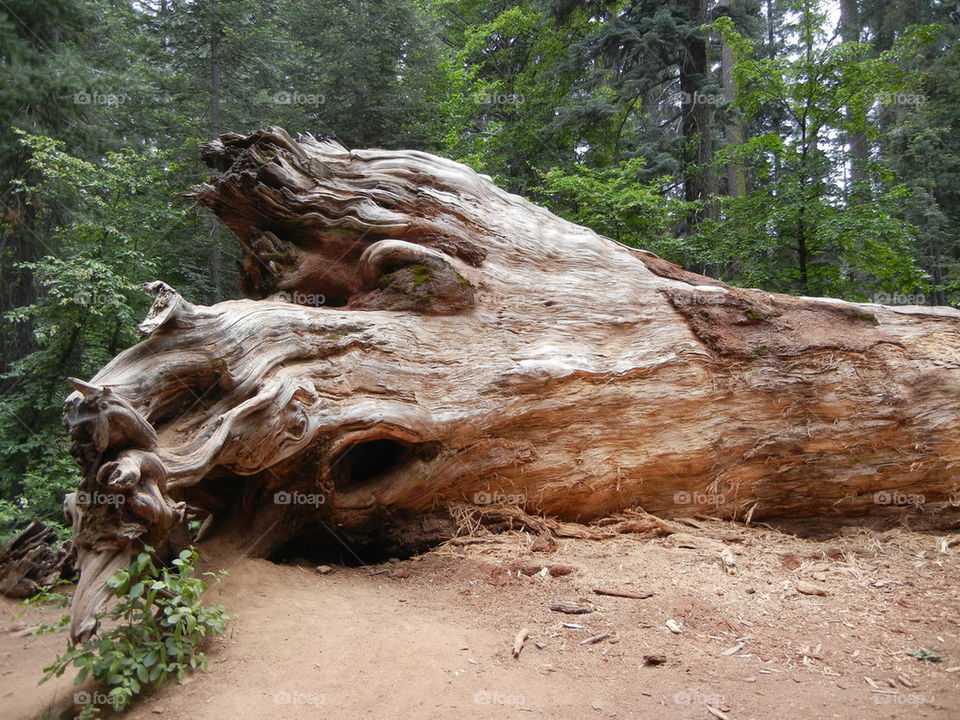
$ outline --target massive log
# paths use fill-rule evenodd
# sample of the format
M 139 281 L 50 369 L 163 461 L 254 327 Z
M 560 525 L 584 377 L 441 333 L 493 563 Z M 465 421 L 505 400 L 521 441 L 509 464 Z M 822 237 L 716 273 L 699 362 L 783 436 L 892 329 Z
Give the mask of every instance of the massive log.
M 891 503 L 925 510 L 946 505 L 957 490 L 960 449 L 960 312 L 952 308 L 883 306 L 742 290 L 686 271 L 642 250 L 631 249 L 554 216 L 459 164 L 419 152 L 348 151 L 336 143 L 270 129 L 247 136 L 228 134 L 202 146 L 203 157 L 220 175 L 188 193 L 236 234 L 242 249 L 242 300 L 198 307 L 159 281 L 142 342 L 123 352 L 68 398 L 64 415 L 83 471 L 82 499 L 68 498 L 83 579 L 74 604 L 74 638 L 92 634 L 106 576 L 144 542 L 159 548 L 190 513 L 206 518 L 204 532 L 232 533 L 263 557 L 295 546 L 298 552 L 346 547 L 363 558 L 378 548 L 390 553 L 415 550 L 451 532 L 450 507 L 513 502 L 529 513 L 581 522 L 631 508 L 666 517 L 699 513 L 734 519 L 862 514 Z

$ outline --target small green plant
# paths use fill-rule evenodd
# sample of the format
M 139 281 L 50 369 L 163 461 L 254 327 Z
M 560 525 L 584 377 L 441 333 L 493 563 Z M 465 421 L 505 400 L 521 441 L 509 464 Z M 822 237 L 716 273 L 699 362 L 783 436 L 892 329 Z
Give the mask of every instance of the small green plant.
M 907 655 L 909 655 L 919 660 L 937 663 L 944 662 L 945 658 L 944 657 L 925 648 L 920 648 L 914 651 L 905 651 Z
M 201 596 L 209 584 L 194 574 L 197 552 L 192 548 L 181 552 L 173 562 L 173 568 L 159 567 L 153 561 L 150 548 L 145 548 L 126 569 L 118 571 L 107 582 L 117 600 L 113 608 L 100 615 L 101 619 L 121 622 L 97 637 L 77 645 L 72 645 L 47 668 L 42 682 L 62 674 L 71 665 L 80 669 L 74 684 L 79 684 L 89 677 L 105 683 L 110 688 L 107 697 L 116 710 L 124 710 L 136 695 L 151 686 L 160 686 L 172 676 L 181 682 L 186 671 L 198 668 L 206 670 L 206 655 L 199 649 L 207 637 L 222 632 L 229 617 L 221 605 L 204 605 Z M 203 573 L 216 579 L 215 573 Z
M 69 580 L 62 579 L 51 585 L 41 586 L 33 596 L 20 603 L 21 607 L 37 608 L 41 611 L 47 611 L 51 609 L 63 609 L 69 606 L 70 598 L 63 593 L 57 591 L 58 586 L 71 584 Z M 70 618 L 69 614 L 62 614 L 58 621 L 52 624 L 40 623 L 33 628 L 32 635 L 37 636 L 50 634 L 63 630 L 69 623 Z M 18 613 L 17 618 L 23 615 Z

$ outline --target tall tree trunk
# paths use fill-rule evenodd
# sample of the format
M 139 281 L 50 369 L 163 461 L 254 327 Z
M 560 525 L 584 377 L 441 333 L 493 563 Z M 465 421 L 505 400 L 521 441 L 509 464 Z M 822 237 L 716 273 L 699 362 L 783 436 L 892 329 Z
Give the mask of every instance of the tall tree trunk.
M 713 159 L 714 145 L 713 138 L 714 106 L 704 95 L 704 86 L 710 70 L 708 36 L 704 33 L 695 33 L 686 41 L 679 64 L 679 74 L 682 103 L 681 133 L 684 146 L 684 196 L 686 200 L 704 202 L 702 208 L 689 216 L 685 231 L 690 232 L 703 218 L 713 216 L 714 209 L 709 201 L 717 195 L 716 174 L 711 165 Z M 699 26 L 709 21 L 706 0 L 687 0 L 687 17 L 690 24 Z
M 778 51 L 776 31 L 781 19 L 776 16 L 775 0 L 766 0 L 767 46 L 767 55 L 768 59 L 772 60 L 776 59 Z M 779 137 L 782 137 L 782 120 L 776 113 L 771 119 L 771 131 Z M 781 173 L 780 160 L 779 155 L 775 156 L 772 171 L 772 180 L 775 181 L 779 179 Z
M 210 57 L 210 124 L 213 136 L 219 135 L 222 131 L 221 122 L 221 72 L 222 68 L 221 53 L 221 39 L 222 25 L 218 11 L 218 0 L 210 0 L 212 22 L 209 47 Z M 219 238 L 220 232 L 220 224 L 213 218 L 209 234 L 210 244 L 209 264 L 211 284 L 211 296 L 215 302 L 222 298 L 222 251 Z
M 745 140 L 745 130 L 742 117 L 735 106 L 737 99 L 737 91 L 733 76 L 733 70 L 735 66 L 735 57 L 731 44 L 721 41 L 721 80 L 725 98 L 727 102 L 727 112 L 724 122 L 724 138 L 727 147 L 736 147 L 742 145 Z M 742 164 L 734 160 L 726 163 L 727 195 L 731 197 L 743 197 L 746 193 L 746 183 L 744 169 Z
M 869 183 L 869 144 L 865 129 L 847 132 L 847 141 L 849 157 L 849 181 L 853 190 L 851 198 L 859 202 L 869 201 L 871 194 Z M 860 42 L 861 24 L 858 0 L 840 0 L 840 34 L 843 42 Z M 845 111 L 849 122 L 853 122 L 866 110 L 848 105 Z
M 453 534 L 456 508 L 506 504 L 573 522 L 638 508 L 667 517 L 703 513 L 726 518 L 862 514 L 920 502 L 929 517 L 958 490 L 955 469 L 960 460 L 960 311 L 948 308 L 878 306 L 733 288 L 577 227 L 495 186 L 466 167 L 421 152 L 356 150 L 271 128 L 249 136 L 229 134 L 203 146 L 204 158 L 223 174 L 189 193 L 236 234 L 243 249 L 243 290 L 250 299 L 195 307 L 162 282 L 151 285 L 158 298 L 141 328 L 146 338 L 111 361 L 88 383 L 76 380 L 64 414 L 83 473 L 81 492 L 68 498 L 82 578 L 74 600 L 73 637 L 91 634 L 107 576 L 144 543 L 161 548 L 190 506 L 210 514 L 209 532 L 233 533 L 257 555 L 268 556 L 291 541 L 410 552 Z
M 218 13 L 219 5 L 218 0 L 209 0 L 211 13 L 211 21 L 209 47 L 210 63 L 210 126 L 214 134 L 218 134 L 222 131 L 221 124 L 221 44 L 222 24 Z

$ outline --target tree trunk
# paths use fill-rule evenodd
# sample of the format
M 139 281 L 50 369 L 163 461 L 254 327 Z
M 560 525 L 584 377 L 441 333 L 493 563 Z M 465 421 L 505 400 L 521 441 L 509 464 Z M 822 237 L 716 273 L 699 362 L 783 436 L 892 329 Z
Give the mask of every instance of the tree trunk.
M 847 132 L 847 140 L 850 163 L 850 183 L 852 187 L 852 198 L 859 202 L 870 201 L 871 192 L 867 182 L 869 178 L 869 145 L 866 132 L 862 130 Z M 840 0 L 840 34 L 843 42 L 859 42 L 861 31 L 861 20 L 858 0 Z M 851 122 L 866 110 L 849 106 L 844 111 Z
M 735 55 L 730 44 L 721 40 L 721 80 L 725 99 L 727 103 L 726 116 L 724 120 L 724 138 L 727 147 L 738 147 L 744 143 L 746 135 L 742 116 L 736 107 L 737 91 L 733 76 L 733 72 L 735 65 Z M 731 160 L 726 163 L 726 175 L 727 181 L 726 194 L 730 197 L 743 197 L 746 193 L 746 181 L 744 167 L 740 160 Z
M 708 36 L 703 32 L 694 32 L 685 40 L 679 61 L 679 78 L 681 93 L 681 136 L 684 144 L 683 159 L 684 200 L 704 202 L 702 207 L 689 214 L 684 232 L 691 234 L 702 219 L 716 216 L 716 208 L 711 204 L 717 190 L 716 173 L 712 165 L 714 152 L 714 106 L 704 92 L 710 69 Z M 708 22 L 707 3 L 703 0 L 687 0 L 686 7 L 688 21 L 697 27 Z
M 960 311 L 948 308 L 894 307 L 795 297 L 729 287 L 559 219 L 459 164 L 415 151 L 347 151 L 338 144 L 270 129 L 244 137 L 230 133 L 202 146 L 203 157 L 223 174 L 189 193 L 235 233 L 242 248 L 243 300 L 195 307 L 163 283 L 151 284 L 157 298 L 141 329 L 147 338 L 118 356 L 68 398 L 64 416 L 84 473 L 82 499 L 67 497 L 83 578 L 74 602 L 74 637 L 93 633 L 104 578 L 144 542 L 159 548 L 190 508 L 209 514 L 203 532 L 234 533 L 259 557 L 293 548 L 302 553 L 347 547 L 356 554 L 411 552 L 454 532 L 454 514 L 475 506 L 506 505 L 567 521 L 585 521 L 636 508 L 667 517 L 701 513 L 734 519 L 863 514 L 891 505 L 916 505 L 929 513 L 952 498 L 960 447 Z

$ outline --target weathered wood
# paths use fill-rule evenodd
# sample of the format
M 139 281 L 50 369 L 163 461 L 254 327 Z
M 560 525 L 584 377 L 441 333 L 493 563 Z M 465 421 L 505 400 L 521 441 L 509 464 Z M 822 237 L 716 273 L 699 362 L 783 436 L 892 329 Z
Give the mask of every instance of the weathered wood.
M 66 562 L 66 552 L 59 545 L 56 531 L 39 520 L 34 520 L 0 549 L 0 594 L 13 598 L 27 598 L 33 596 L 42 587 L 51 585 L 59 579 Z
M 454 534 L 450 507 L 511 505 L 566 521 L 585 521 L 633 507 L 663 516 L 703 514 L 727 518 L 861 514 L 889 505 L 913 505 L 928 513 L 946 507 L 956 491 L 960 441 L 960 311 L 948 308 L 879 306 L 732 288 L 597 235 L 497 188 L 465 166 L 419 152 L 357 151 L 272 128 L 249 136 L 225 135 L 203 146 L 204 158 L 224 173 L 189 193 L 236 234 L 242 249 L 242 288 L 250 299 L 196 307 L 161 282 L 151 286 L 158 299 L 143 326 L 144 341 L 122 353 L 68 398 L 65 416 L 84 474 L 81 492 L 121 493 L 124 502 L 74 507 L 75 535 L 84 576 L 74 615 L 74 636 L 89 634 L 97 587 L 131 547 L 164 540 L 190 507 L 210 513 L 209 531 L 232 532 L 265 557 L 298 540 L 300 551 L 347 547 L 362 560 L 374 549 L 399 553 Z
M 626 591 L 607 588 L 594 588 L 593 593 L 599 595 L 635 599 L 647 599 L 653 596 L 652 592 L 637 593 Z

